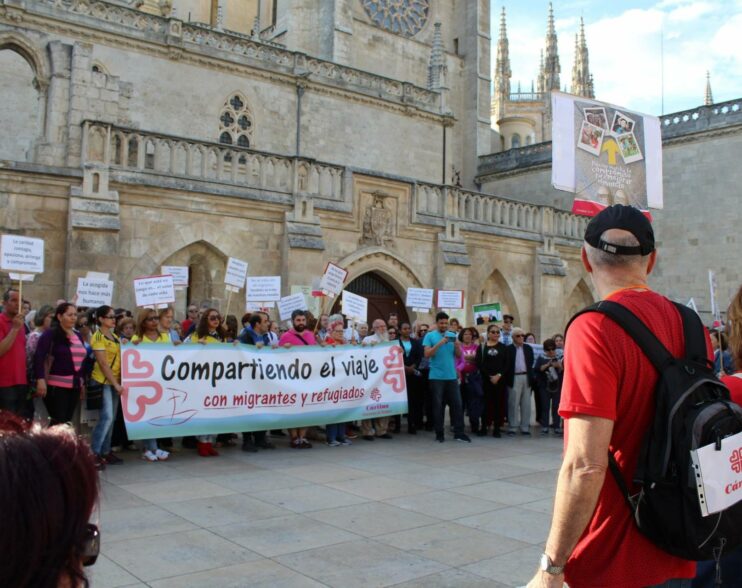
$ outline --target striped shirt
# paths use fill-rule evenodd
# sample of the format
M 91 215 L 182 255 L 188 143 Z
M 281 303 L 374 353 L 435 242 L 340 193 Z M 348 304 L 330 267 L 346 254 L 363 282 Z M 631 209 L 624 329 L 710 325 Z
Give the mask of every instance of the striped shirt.
M 69 337 L 70 345 L 70 351 L 75 373 L 79 373 L 87 354 L 87 351 L 80 339 L 75 333 Z M 73 388 L 74 374 L 67 375 L 49 374 L 46 379 L 48 385 L 69 389 Z

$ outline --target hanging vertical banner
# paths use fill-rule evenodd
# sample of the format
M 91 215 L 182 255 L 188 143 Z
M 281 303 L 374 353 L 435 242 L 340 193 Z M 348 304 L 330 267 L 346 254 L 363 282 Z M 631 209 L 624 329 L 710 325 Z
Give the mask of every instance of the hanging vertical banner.
M 663 205 L 661 133 L 659 118 L 634 112 L 621 107 L 558 92 L 552 92 L 552 184 L 557 189 L 576 193 L 572 213 L 593 216 L 607 206 L 614 204 L 632 205 L 644 210 L 650 208 L 661 209 Z
M 721 321 L 721 313 L 716 300 L 716 296 L 717 284 L 715 272 L 712 270 L 708 270 L 708 276 L 710 292 L 711 313 L 715 321 Z

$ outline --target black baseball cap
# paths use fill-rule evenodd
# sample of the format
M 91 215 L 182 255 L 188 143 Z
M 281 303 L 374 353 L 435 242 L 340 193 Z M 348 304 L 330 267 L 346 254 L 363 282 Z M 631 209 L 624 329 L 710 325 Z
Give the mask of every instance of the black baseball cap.
M 647 217 L 638 208 L 617 204 L 605 208 L 592 219 L 586 229 L 584 239 L 590 245 L 609 253 L 619 255 L 647 255 L 655 250 L 655 242 L 653 228 Z M 604 232 L 611 229 L 620 229 L 630 232 L 639 242 L 639 246 L 625 246 L 608 243 L 601 238 Z

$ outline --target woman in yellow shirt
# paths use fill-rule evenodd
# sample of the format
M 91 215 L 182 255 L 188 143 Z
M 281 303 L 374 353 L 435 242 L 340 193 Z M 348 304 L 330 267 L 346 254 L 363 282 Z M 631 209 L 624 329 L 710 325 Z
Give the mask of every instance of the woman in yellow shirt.
M 157 312 L 151 309 L 144 309 L 139 312 L 136 324 L 135 333 L 130 340 L 133 345 L 156 343 L 172 344 L 170 334 L 159 330 L 159 318 Z M 146 439 L 142 441 L 144 451 L 142 455 L 142 459 L 150 462 L 163 461 L 168 459 L 170 454 L 166 451 L 158 448 L 156 439 Z
M 123 463 L 122 459 L 114 455 L 111 449 L 111 441 L 114 424 L 119 405 L 119 398 L 123 391 L 120 381 L 121 368 L 120 347 L 120 339 L 114 334 L 115 318 L 114 308 L 105 305 L 98 308 L 95 312 L 95 318 L 98 328 L 92 336 L 91 341 L 91 346 L 95 355 L 96 361 L 90 378 L 103 386 L 102 404 L 98 422 L 92 434 L 91 447 L 95 455 L 96 467 L 100 470 L 105 469 L 106 465 L 117 465 Z
M 203 313 L 195 330 L 192 334 L 185 342 L 189 343 L 207 344 L 224 342 L 226 339 L 226 334 L 219 311 L 213 308 L 209 308 Z M 216 437 L 215 435 L 202 435 L 197 437 L 197 444 L 198 454 L 203 457 L 218 456 L 219 452 L 213 447 Z

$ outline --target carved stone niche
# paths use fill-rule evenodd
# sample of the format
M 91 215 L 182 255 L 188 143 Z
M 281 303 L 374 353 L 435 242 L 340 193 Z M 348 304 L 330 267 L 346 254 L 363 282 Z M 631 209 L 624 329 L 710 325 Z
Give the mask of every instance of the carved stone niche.
M 375 190 L 369 194 L 365 194 L 362 203 L 365 208 L 363 213 L 362 230 L 359 244 L 392 248 L 396 234 L 397 200 L 389 194 L 380 190 Z

